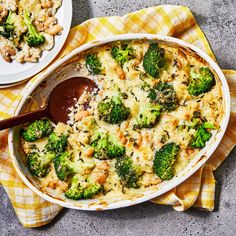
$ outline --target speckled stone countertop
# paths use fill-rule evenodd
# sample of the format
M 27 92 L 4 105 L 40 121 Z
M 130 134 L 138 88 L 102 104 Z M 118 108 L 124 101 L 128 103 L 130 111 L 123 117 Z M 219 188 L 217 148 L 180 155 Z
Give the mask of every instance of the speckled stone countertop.
M 9 236 L 34 235 L 61 236 L 68 235 L 87 236 L 94 235 L 110 236 L 151 235 L 170 235 L 174 236 L 183 235 L 211 235 L 215 236 L 222 235 L 227 236 L 236 234 L 236 149 L 234 149 L 228 158 L 215 173 L 217 182 L 216 201 L 216 208 L 214 212 L 210 213 L 200 211 L 195 209 L 191 209 L 185 212 L 176 212 L 170 207 L 156 205 L 148 202 L 135 206 L 117 210 L 102 212 L 86 212 L 71 210 L 65 210 L 49 225 L 36 229 L 25 229 L 20 225 L 8 198 L 0 185 L 0 236 L 11 235 Z M 115 15 L 122 15 L 132 11 L 151 6 L 162 4 L 178 4 L 188 6 L 194 14 L 199 24 L 205 33 L 209 41 L 221 67 L 227 69 L 236 69 L 236 0 L 170 0 L 168 1 L 148 0 L 73 0 L 73 25 L 79 24 L 83 21 L 93 17 Z

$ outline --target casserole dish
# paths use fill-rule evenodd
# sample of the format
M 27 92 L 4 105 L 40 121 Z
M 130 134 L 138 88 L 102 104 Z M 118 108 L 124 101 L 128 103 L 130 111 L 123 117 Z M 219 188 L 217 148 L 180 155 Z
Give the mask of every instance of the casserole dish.
M 118 199 L 114 199 L 110 201 L 100 201 L 97 199 L 74 201 L 62 198 L 60 195 L 50 194 L 44 191 L 39 185 L 36 179 L 31 174 L 25 164 L 24 159 L 24 154 L 19 135 L 20 129 L 17 127 L 10 130 L 9 137 L 9 142 L 10 154 L 17 172 L 28 187 L 44 199 L 59 205 L 70 208 L 86 210 L 102 210 L 113 209 L 137 204 L 151 199 L 157 197 L 175 187 L 184 181 L 202 166 L 209 158 L 219 144 L 223 136 L 228 124 L 230 112 L 230 98 L 229 89 L 225 78 L 222 72 L 215 62 L 206 54 L 194 46 L 177 39 L 171 37 L 146 34 L 128 34 L 110 37 L 99 41 L 92 42 L 82 46 L 54 64 L 50 67 L 34 81 L 34 83 L 26 89 L 23 97 L 17 108 L 15 115 L 26 112 L 30 109 L 34 109 L 44 103 L 45 99 L 53 88 L 61 81 L 73 77 L 77 75 L 77 71 L 73 69 L 73 63 L 78 59 L 78 55 L 83 53 L 85 51 L 111 42 L 133 40 L 144 40 L 153 41 L 162 44 L 183 48 L 188 51 L 195 54 L 207 63 L 211 69 L 217 76 L 219 80 L 222 94 L 223 114 L 220 124 L 220 129 L 216 132 L 213 133 L 212 137 L 205 147 L 191 160 L 187 167 L 171 180 L 162 182 L 158 187 L 141 192 L 134 197 L 120 200 Z

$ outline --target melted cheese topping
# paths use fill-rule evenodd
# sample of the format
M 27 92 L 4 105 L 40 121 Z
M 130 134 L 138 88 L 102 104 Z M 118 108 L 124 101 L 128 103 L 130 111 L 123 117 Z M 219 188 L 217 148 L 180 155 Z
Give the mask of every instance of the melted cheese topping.
M 124 189 L 116 172 L 114 159 L 106 160 L 109 165 L 108 175 L 104 184 L 104 193 L 97 196 L 97 198 L 111 202 L 116 199 L 127 199 L 138 195 L 149 188 L 158 186 L 161 182 L 160 178 L 153 172 L 153 161 L 155 152 L 161 148 L 164 143 L 175 142 L 180 146 L 180 150 L 174 168 L 175 175 L 182 171 L 195 156 L 199 153 L 200 149 L 190 149 L 188 145 L 195 129 L 178 129 L 179 125 L 185 124 L 191 121 L 194 112 L 199 110 L 204 118 L 219 128 L 223 115 L 223 104 L 221 86 L 220 82 L 215 74 L 216 83 L 212 90 L 202 96 L 194 97 L 190 95 L 187 90 L 187 83 L 189 79 L 189 69 L 191 64 L 197 67 L 207 66 L 203 60 L 194 54 L 177 47 L 172 47 L 165 45 L 158 45 L 165 50 L 165 55 L 168 65 L 166 69 L 162 71 L 158 80 L 146 76 L 142 65 L 143 57 L 149 46 L 148 42 L 132 42 L 136 57 L 125 63 L 123 68 L 111 57 L 111 45 L 107 45 L 93 49 L 92 52 L 97 53 L 102 64 L 104 75 L 90 75 L 86 68 L 84 56 L 82 54 L 78 61 L 76 69 L 80 75 L 88 77 L 95 80 L 100 89 L 96 95 L 85 92 L 80 98 L 75 108 L 72 108 L 68 124 L 58 124 L 55 129 L 56 134 L 64 133 L 69 134 L 68 141 L 69 145 L 68 149 L 73 152 L 76 160 L 81 159 L 85 162 L 91 161 L 97 165 L 105 162 L 87 155 L 89 148 L 89 140 L 95 131 L 92 122 L 95 118 L 97 125 L 96 130 L 109 133 L 121 141 L 125 137 L 126 141 L 123 145 L 125 146 L 127 155 L 132 157 L 133 162 L 141 167 L 143 173 L 139 180 L 140 188 L 136 189 L 129 188 Z M 151 87 L 159 81 L 171 83 L 175 89 L 179 105 L 173 112 L 163 112 L 159 121 L 155 127 L 138 131 L 133 129 L 136 117 L 143 108 L 149 103 L 148 92 L 143 90 L 144 82 Z M 129 107 L 131 112 L 130 117 L 119 125 L 109 124 L 99 118 L 97 107 L 98 103 L 107 96 L 116 96 L 122 93 L 127 93 L 127 99 L 122 99 L 125 106 Z M 41 185 L 47 188 L 50 177 L 54 182 L 57 178 L 52 165 L 52 170 L 45 180 L 41 179 Z M 83 104 L 85 101 L 89 103 L 88 111 L 90 115 L 81 118 L 80 113 L 85 110 Z M 125 79 L 120 79 L 118 70 L 122 70 L 125 75 Z M 45 140 L 35 142 L 40 148 Z M 28 153 L 27 144 L 25 141 L 25 149 Z M 163 137 L 166 138 L 163 144 Z

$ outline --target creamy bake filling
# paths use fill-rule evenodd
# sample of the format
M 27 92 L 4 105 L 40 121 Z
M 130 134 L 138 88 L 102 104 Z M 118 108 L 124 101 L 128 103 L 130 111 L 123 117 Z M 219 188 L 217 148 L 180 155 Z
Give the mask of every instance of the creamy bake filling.
M 43 191 L 48 192 L 55 191 L 65 198 L 76 200 L 94 198 L 109 202 L 115 199 L 128 199 L 141 194 L 146 190 L 156 188 L 164 181 L 169 181 L 180 173 L 208 143 L 214 133 L 219 131 L 224 112 L 221 83 L 216 74 L 205 61 L 193 52 L 184 48 L 145 40 L 119 41 L 94 48 L 82 53 L 78 58 L 75 68 L 79 75 L 90 78 L 97 83 L 98 89 L 90 94 L 85 90 L 81 97 L 76 98 L 76 105 L 70 109 L 67 123 L 54 124 L 47 118 L 35 121 L 22 129 L 22 141 L 29 170 L 38 180 Z

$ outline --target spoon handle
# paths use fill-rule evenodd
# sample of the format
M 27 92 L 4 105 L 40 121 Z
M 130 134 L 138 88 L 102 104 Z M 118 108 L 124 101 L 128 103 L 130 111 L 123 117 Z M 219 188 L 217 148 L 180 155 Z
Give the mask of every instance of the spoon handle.
M 32 112 L 31 112 L 17 116 L 3 120 L 0 121 L 0 130 L 3 130 L 12 127 L 17 126 L 24 123 L 34 121 L 34 120 L 42 118 L 47 116 L 48 114 L 47 110 L 44 106 L 44 108 L 39 109 Z

